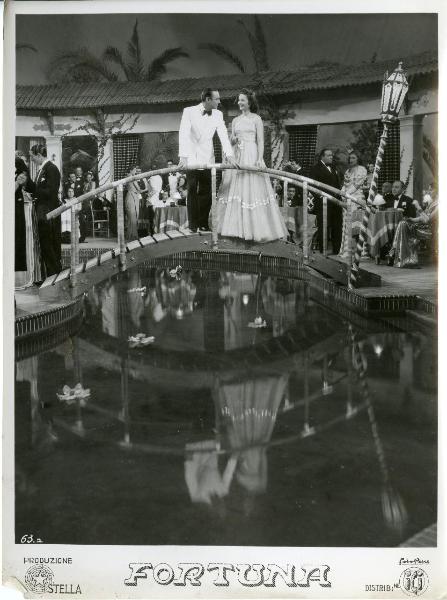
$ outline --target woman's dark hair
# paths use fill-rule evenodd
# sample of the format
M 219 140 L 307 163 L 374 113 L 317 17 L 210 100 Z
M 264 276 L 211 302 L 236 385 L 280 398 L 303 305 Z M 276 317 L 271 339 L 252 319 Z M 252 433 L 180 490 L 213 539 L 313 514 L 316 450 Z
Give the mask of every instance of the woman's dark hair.
M 349 161 L 350 156 L 355 155 L 357 159 L 357 163 L 358 165 L 362 165 L 362 162 L 358 154 L 354 151 L 350 151 L 348 154 L 348 163 Z
M 236 105 L 238 102 L 239 95 L 243 94 L 247 97 L 249 105 L 249 108 L 252 113 L 258 113 L 259 109 L 259 105 L 256 96 L 255 92 L 251 90 L 246 88 L 242 88 L 239 92 L 237 97 L 236 100 Z
M 47 156 L 47 150 L 45 145 L 43 144 L 36 144 L 32 146 L 30 150 L 32 154 L 36 156 L 40 154 L 42 156 L 46 158 Z

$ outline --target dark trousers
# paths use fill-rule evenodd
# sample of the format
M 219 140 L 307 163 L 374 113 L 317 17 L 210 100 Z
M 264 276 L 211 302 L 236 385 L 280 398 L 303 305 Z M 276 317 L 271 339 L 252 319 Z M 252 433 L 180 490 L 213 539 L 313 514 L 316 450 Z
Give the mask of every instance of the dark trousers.
M 328 207 L 328 225 L 330 229 L 331 233 L 332 247 L 334 254 L 338 254 L 340 250 L 342 237 L 343 215 L 343 208 L 337 205 L 333 204 Z
M 79 214 L 79 230 L 80 238 L 83 242 L 88 235 L 89 231 L 89 222 L 91 217 L 91 213 L 90 209 L 83 206 Z
M 211 197 L 211 173 L 207 170 L 196 170 L 187 173 L 187 204 L 189 227 L 194 230 L 201 227 L 208 229 L 208 220 L 212 202 Z
M 52 221 L 40 220 L 38 222 L 38 230 L 42 262 L 47 276 L 61 272 L 61 217 L 50 220 Z
M 338 254 L 340 249 L 342 236 L 342 230 L 343 218 L 342 207 L 335 205 L 331 205 L 329 200 L 328 202 L 327 213 L 327 220 L 328 238 L 330 236 L 332 243 L 332 248 L 333 254 Z M 318 250 L 323 253 L 323 209 L 321 204 L 316 206 L 315 211 L 316 217 Z

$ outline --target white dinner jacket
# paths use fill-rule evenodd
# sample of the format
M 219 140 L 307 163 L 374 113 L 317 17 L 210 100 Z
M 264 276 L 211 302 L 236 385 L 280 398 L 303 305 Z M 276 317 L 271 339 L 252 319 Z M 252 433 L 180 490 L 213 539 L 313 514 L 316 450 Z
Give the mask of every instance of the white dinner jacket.
M 213 137 L 216 130 L 220 139 L 225 156 L 233 156 L 233 151 L 229 139 L 222 112 L 213 108 L 211 116 L 203 115 L 204 108 L 202 102 L 201 104 L 192 107 L 188 107 L 183 110 L 179 133 L 179 158 L 187 158 L 189 164 L 199 164 L 214 163 Z

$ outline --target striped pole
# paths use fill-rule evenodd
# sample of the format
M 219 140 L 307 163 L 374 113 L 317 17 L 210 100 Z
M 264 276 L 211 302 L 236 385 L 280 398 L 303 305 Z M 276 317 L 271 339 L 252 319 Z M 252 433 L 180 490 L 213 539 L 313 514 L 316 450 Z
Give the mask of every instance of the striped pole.
M 383 160 L 384 153 L 387 142 L 388 130 L 388 125 L 385 121 L 383 124 L 383 131 L 381 137 L 377 155 L 372 179 L 361 227 L 359 238 L 357 244 L 353 263 L 352 264 L 350 274 L 350 283 L 352 287 L 356 287 L 358 284 L 359 266 L 360 260 L 367 237 L 367 233 L 370 215 L 372 211 L 371 206 L 377 192 L 377 183 Z
M 123 184 L 120 183 L 117 187 L 117 222 L 118 242 L 120 258 L 120 269 L 124 271 L 126 268 L 126 248 L 124 230 L 124 207 L 123 188 Z
M 71 210 L 71 249 L 70 264 L 71 268 L 70 273 L 70 282 L 72 287 L 75 287 L 77 278 L 76 269 L 79 264 L 79 238 L 78 215 L 79 210 L 77 206 L 72 206 L 70 210 Z
M 211 184 L 212 206 L 211 212 L 212 220 L 212 247 L 217 250 L 218 238 L 218 230 L 217 207 L 217 177 L 216 168 L 212 166 L 211 171 Z

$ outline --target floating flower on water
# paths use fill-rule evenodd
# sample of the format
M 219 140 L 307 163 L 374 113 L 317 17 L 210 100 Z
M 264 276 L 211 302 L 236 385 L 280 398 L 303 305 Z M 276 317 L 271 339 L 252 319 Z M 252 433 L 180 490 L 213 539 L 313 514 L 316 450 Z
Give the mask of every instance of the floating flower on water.
M 135 292 L 143 294 L 146 293 L 146 289 L 147 290 L 146 286 L 142 286 L 144 287 L 138 287 L 132 288 L 128 290 L 128 293 L 135 293 Z
M 68 385 L 64 385 L 62 389 L 62 393 L 57 393 L 57 397 L 61 402 L 65 402 L 69 405 L 79 401 L 81 407 L 86 405 L 86 401 L 90 396 L 90 389 L 84 389 L 81 383 L 78 383 L 74 388 L 70 388 Z
M 259 317 L 255 317 L 254 321 L 249 323 L 248 326 L 248 327 L 253 328 L 263 328 L 267 327 L 267 325 L 266 321 L 261 318 L 263 317 L 257 316 Z
M 175 268 L 169 270 L 169 275 L 173 278 L 180 279 L 183 269 L 180 265 Z
M 155 341 L 155 337 L 153 336 L 148 336 L 144 333 L 138 333 L 137 335 L 133 336 L 129 336 L 128 340 L 129 346 L 130 348 L 141 347 L 147 346 Z

